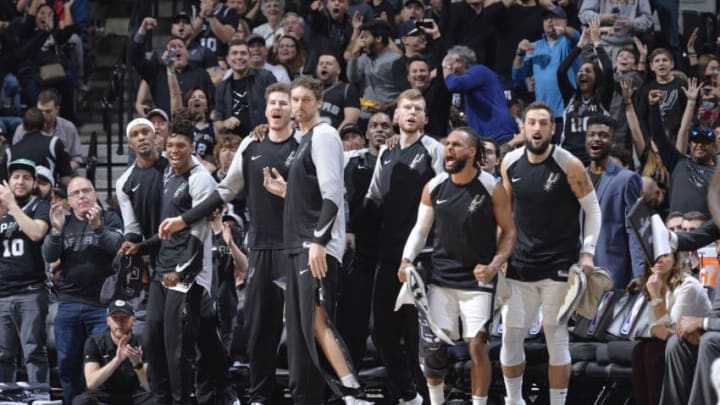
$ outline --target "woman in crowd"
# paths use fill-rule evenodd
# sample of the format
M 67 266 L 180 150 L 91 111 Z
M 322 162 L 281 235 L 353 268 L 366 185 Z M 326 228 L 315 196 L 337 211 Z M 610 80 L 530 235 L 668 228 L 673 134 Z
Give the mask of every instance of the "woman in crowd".
M 277 64 L 282 64 L 286 69 L 291 80 L 305 74 L 306 52 L 301 41 L 294 37 L 289 35 L 285 35 L 280 38 L 277 44 L 273 47 L 274 51 L 274 62 Z
M 664 226 L 657 226 L 653 222 L 653 237 L 655 264 L 651 266 L 647 265 L 642 280 L 644 286 L 644 293 L 649 302 L 649 331 L 651 339 L 638 343 L 633 350 L 632 375 L 636 405 L 654 405 L 659 403 L 665 367 L 664 353 L 667 339 L 675 333 L 675 326 L 682 316 L 706 317 L 711 310 L 709 298 L 700 282 L 691 275 L 677 252 L 672 254 L 669 241 L 669 233 Z

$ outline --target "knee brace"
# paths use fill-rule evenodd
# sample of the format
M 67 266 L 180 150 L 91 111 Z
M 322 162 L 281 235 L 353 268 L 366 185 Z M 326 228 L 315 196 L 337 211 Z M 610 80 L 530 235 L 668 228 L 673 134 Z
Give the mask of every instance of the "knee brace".
M 549 365 L 553 366 L 566 365 L 571 363 L 571 359 L 569 349 L 569 333 L 566 325 L 543 325 L 543 329 L 545 337 L 549 358 Z
M 500 360 L 502 365 L 505 366 L 510 367 L 518 365 L 525 361 L 524 345 L 524 341 L 526 333 L 526 328 L 506 327 L 503 333 L 501 350 L 500 351 Z
M 429 343 L 420 338 L 421 367 L 421 368 L 426 378 L 443 378 L 446 376 L 449 365 L 448 352 L 447 344 L 441 341 Z

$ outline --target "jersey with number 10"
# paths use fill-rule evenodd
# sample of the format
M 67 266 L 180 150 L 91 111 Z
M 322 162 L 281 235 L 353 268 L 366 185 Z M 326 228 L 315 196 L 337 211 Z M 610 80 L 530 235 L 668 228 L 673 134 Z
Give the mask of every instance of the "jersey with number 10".
M 6 214 L 0 220 L 0 242 L 2 254 L 0 254 L 0 297 L 4 297 L 38 291 L 44 287 L 45 275 L 45 264 L 41 253 L 42 239 L 36 242 L 31 240 L 21 229 L 12 215 Z M 25 203 L 19 202 L 24 213 L 28 215 L 32 220 L 42 220 L 49 224 L 49 203 L 32 195 Z

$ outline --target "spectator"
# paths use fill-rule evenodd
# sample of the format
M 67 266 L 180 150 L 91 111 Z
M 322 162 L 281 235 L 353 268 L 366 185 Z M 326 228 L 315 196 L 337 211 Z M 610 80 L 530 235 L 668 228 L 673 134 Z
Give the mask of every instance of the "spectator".
M 608 110 L 611 117 L 616 121 L 617 125 L 615 136 L 617 147 L 631 151 L 633 146 L 632 139 L 629 130 L 625 110 L 621 84 L 623 80 L 630 80 L 635 88 L 641 88 L 644 82 L 645 62 L 647 55 L 647 47 L 637 39 L 635 43 L 640 52 L 639 56 L 630 48 L 624 48 L 619 50 L 616 55 L 615 61 L 613 93 L 613 97 Z
M 706 316 L 682 316 L 676 326 L 676 331 L 667 341 L 665 352 L 666 371 L 664 375 L 660 403 L 664 405 L 688 403 L 689 404 L 713 404 L 717 402 L 718 397 L 711 383 L 710 364 L 720 356 L 718 343 L 720 339 L 720 294 L 715 294 L 710 313 Z M 697 230 L 690 232 L 677 232 L 672 239 L 677 242 L 677 251 L 691 251 L 702 247 L 720 238 L 720 234 L 717 227 L 710 221 Z
M 398 59 L 393 62 L 392 72 L 393 78 L 399 91 L 401 91 L 411 88 L 407 78 L 408 74 L 408 61 L 415 56 L 423 56 L 427 60 L 430 70 L 434 70 L 447 51 L 447 47 L 444 40 L 441 39 L 441 35 L 437 25 L 432 19 L 427 19 L 422 22 L 412 21 L 406 21 L 399 25 L 399 36 L 403 46 L 403 55 Z M 431 24 L 430 28 L 419 24 Z
M 267 60 L 268 56 L 268 50 L 264 38 L 255 34 L 248 37 L 246 40 L 248 46 L 250 57 L 250 67 L 258 70 L 263 69 L 270 71 L 275 77 L 277 82 L 289 84 L 290 80 L 287 70 L 282 66 L 270 64 Z
M 58 360 L 58 370 L 64 401 L 68 403 L 83 391 L 84 385 L 82 381 L 82 348 L 79 342 L 83 342 L 88 337 L 106 331 L 106 310 L 99 300 L 100 291 L 106 277 L 112 273 L 112 261 L 122 241 L 122 223 L 118 215 L 110 211 L 105 211 L 98 205 L 96 192 L 89 180 L 81 177 L 75 177 L 68 184 L 67 192 L 71 209 L 67 215 L 61 205 L 55 204 L 51 207 L 50 214 L 51 231 L 49 237 L 45 238 L 42 249 L 44 259 L 49 263 L 60 260 L 59 266 L 54 269 L 55 285 L 59 303 L 54 325 Z
M 562 61 L 566 59 L 579 40 L 580 35 L 576 30 L 567 26 L 567 15 L 561 7 L 554 7 L 543 12 L 542 26 L 544 32 L 542 38 L 534 43 L 525 38 L 517 45 L 516 56 L 513 62 L 512 80 L 524 80 L 534 77 L 534 87 L 536 100 L 545 102 L 552 108 L 555 119 L 556 132 L 554 136 L 555 143 L 559 143 L 563 127 L 562 119 L 565 105 L 557 79 L 557 72 Z M 567 77 L 573 88 L 575 87 L 576 75 L 579 68 L 579 61 L 574 61 L 568 70 Z
M 638 93 L 636 110 L 639 121 L 644 133 L 648 133 L 647 128 L 651 108 L 648 103 L 648 94 L 654 90 L 660 90 L 659 106 L 665 135 L 674 142 L 679 132 L 681 119 L 687 99 L 681 88 L 686 85 L 686 81 L 673 75 L 673 70 L 675 66 L 671 52 L 663 48 L 657 48 L 650 53 L 650 68 L 655 75 L 655 79 L 645 83 Z
M 227 43 L 231 40 L 239 21 L 239 17 L 234 8 L 227 7 L 219 0 L 200 0 L 200 8 L 192 24 L 192 40 L 199 38 L 200 45 L 212 51 L 215 55 L 216 59 L 221 59 L 225 57 L 227 53 Z
M 292 36 L 284 35 L 276 40 L 274 47 L 273 61 L 284 67 L 288 75 L 292 80 L 306 73 L 306 51 L 304 46 L 301 41 Z
M 339 62 L 333 54 L 327 53 L 319 57 L 316 69 L 316 76 L 322 83 L 324 87 L 323 95 L 322 99 L 323 103 L 320 110 L 321 121 L 325 122 L 337 129 L 341 129 L 349 124 L 357 124 L 360 114 L 360 96 L 358 90 L 353 86 L 346 82 L 340 81 L 340 76 L 342 72 Z
M 229 43 L 229 49 L 227 59 L 228 64 L 232 71 L 231 75 L 225 79 L 218 85 L 215 102 L 215 108 L 213 116 L 216 134 L 228 132 L 241 136 L 245 136 L 256 126 L 265 122 L 264 111 L 264 91 L 267 86 L 276 82 L 275 77 L 268 71 L 251 68 L 249 64 L 249 49 L 247 44 L 243 41 L 234 40 Z
M 586 149 L 590 162 L 587 171 L 596 191 L 601 212 L 602 221 L 595 252 L 594 261 L 597 266 L 606 268 L 610 271 L 614 289 L 624 289 L 630 280 L 642 276 L 644 268 L 644 258 L 642 248 L 638 239 L 626 221 L 627 215 L 641 194 L 642 184 L 640 176 L 634 172 L 623 168 L 609 157 L 615 141 L 614 133 L 615 122 L 608 116 L 591 116 L 587 121 Z
M 506 89 L 520 89 L 525 86 L 521 79 L 519 84 L 512 83 L 512 66 L 515 55 L 513 52 L 523 38 L 533 41 L 542 37 L 543 29 L 536 23 L 542 20 L 547 9 L 541 5 L 541 1 L 531 0 L 516 1 L 508 0 L 493 0 L 486 3 L 484 13 L 489 23 L 493 25 L 494 59 L 493 70 L 499 75 Z
M 395 16 L 395 24 L 400 25 L 405 22 L 412 21 L 420 21 L 424 19 L 425 7 L 425 3 L 421 0 L 404 0 L 402 3 L 402 8 L 400 9 L 400 13 Z
M 177 75 L 177 79 L 180 85 L 180 91 L 182 95 L 194 87 L 202 87 L 211 92 L 214 87 L 207 72 L 202 68 L 189 65 L 189 53 L 184 40 L 176 37 L 171 37 L 166 44 L 166 51 L 163 55 L 162 60 L 153 59 L 149 60 L 145 59 L 143 46 L 145 35 L 156 28 L 157 22 L 154 18 L 146 17 L 142 22 L 137 32 L 130 41 L 129 50 L 131 62 L 142 78 L 147 81 L 153 101 L 157 107 L 165 111 L 171 111 L 170 104 L 170 90 L 167 78 L 168 75 Z
M 36 178 L 37 186 L 37 196 L 41 199 L 50 202 L 51 198 L 52 191 L 55 186 L 55 181 L 50 170 L 43 166 L 40 165 L 36 167 L 37 180 Z
M 562 147 L 580 159 L 586 167 L 590 161 L 585 145 L 585 137 L 589 117 L 596 115 L 610 115 L 607 111 L 612 100 L 614 85 L 612 63 L 599 40 L 600 29 L 598 20 L 592 20 L 589 28 L 584 29 L 583 34 L 577 45 L 560 65 L 557 75 L 561 93 L 566 106 L 563 119 Z M 576 77 L 577 89 L 573 88 L 572 83 L 566 78 L 570 67 L 586 45 L 591 43 L 597 56 L 599 64 L 587 61 L 582 63 Z
M 16 76 L 9 73 L 6 75 L 0 70 L 0 103 L 0 130 L 5 134 L 12 134 L 20 125 L 22 121 L 20 109 L 21 105 L 20 98 L 21 93 L 20 88 L 20 84 Z M 7 55 L 2 54 L 2 47 L 0 44 L 0 54 L 5 60 Z M 0 41 L 3 37 L 0 35 Z M 1 28 L 0 33 L 2 34 Z
M 194 155 L 202 162 L 216 163 L 213 159 L 212 153 L 216 141 L 216 137 L 212 123 L 210 120 L 210 111 L 212 111 L 212 105 L 210 104 L 213 100 L 209 96 L 208 92 L 202 88 L 194 88 L 185 97 L 185 103 L 189 117 L 194 123 Z
M 464 99 L 465 113 L 469 126 L 482 136 L 492 137 L 499 145 L 505 143 L 518 133 L 518 129 L 507 108 L 502 85 L 492 71 L 484 65 L 478 64 L 474 52 L 466 46 L 455 46 L 449 50 L 447 55 L 442 62 L 442 73 L 448 89 L 451 93 L 461 93 Z
M 390 48 L 390 29 L 386 22 L 378 21 L 370 21 L 357 26 L 353 34 L 354 39 L 349 45 L 345 56 L 348 63 L 347 68 L 347 74 L 350 83 L 363 91 L 361 102 L 361 116 L 367 119 L 370 113 L 379 112 L 385 112 L 389 110 L 398 94 L 396 86 L 391 75 L 392 63 L 401 56 L 398 52 Z
M 665 228 L 661 225 L 657 227 L 653 224 L 653 254 L 656 261 L 652 268 L 647 265 L 643 277 L 644 292 L 650 304 L 649 319 L 649 333 L 654 339 L 638 343 L 633 349 L 632 376 L 636 404 L 659 404 L 665 370 L 664 354 L 667 340 L 676 332 L 669 325 L 677 324 L 683 317 L 689 316 L 702 318 L 708 315 L 711 309 L 708 297 L 699 281 L 687 273 L 677 253 L 671 253 L 669 235 L 667 228 L 658 233 L 657 228 Z
M 342 141 L 343 147 L 343 151 L 346 152 L 363 149 L 365 146 L 365 139 L 360 128 L 353 124 L 349 124 L 340 129 L 340 136 Z
M 467 46 L 475 53 L 477 62 L 481 64 L 488 64 L 492 66 L 492 56 L 494 52 L 492 29 L 492 24 L 487 17 L 484 11 L 483 0 L 464 0 L 450 3 L 448 13 L 447 26 L 441 26 L 440 29 L 447 37 L 448 44 Z M 411 2 L 419 3 L 419 0 L 407 0 L 406 3 Z M 472 30 L 467 28 L 472 26 Z
M 582 2 L 578 16 L 582 25 L 589 25 L 592 20 L 599 18 L 601 26 L 608 27 L 600 37 L 600 42 L 605 48 L 611 59 L 614 60 L 618 52 L 622 49 L 633 44 L 635 37 L 645 38 L 652 34 L 653 27 L 652 10 L 649 0 L 634 0 L 626 2 L 619 2 L 607 0 L 586 0 Z M 673 23 L 677 29 L 678 23 L 676 19 Z
M 17 361 L 21 353 L 27 373 L 27 378 L 30 383 L 49 383 L 49 369 L 46 345 L 46 319 L 48 312 L 48 292 L 46 288 L 45 264 L 41 257 L 42 241 L 49 227 L 49 203 L 32 195 L 36 176 L 36 167 L 33 161 L 22 159 L 11 162 L 9 183 L 0 186 L 0 211 L 3 215 L 0 219 L 0 235 L 4 248 L 4 253 L 0 259 L 0 346 L 0 382 L 16 382 Z
M 70 38 L 74 31 L 72 16 L 70 9 L 71 3 L 65 3 L 63 20 L 59 22 L 56 29 L 56 16 L 52 7 L 41 0 L 33 0 L 21 31 L 20 42 L 16 45 L 23 48 L 25 52 L 18 70 L 18 76 L 23 89 L 23 94 L 28 105 L 36 105 L 39 92 L 46 88 L 55 88 L 60 95 L 63 114 L 71 121 L 75 121 L 74 100 L 74 85 L 76 77 L 70 69 L 60 50 L 63 45 L 69 42 Z
M 293 37 L 305 43 L 305 23 L 303 18 L 294 12 L 286 12 L 282 19 L 282 24 L 284 35 L 288 35 Z
M 115 300 L 108 306 L 106 322 L 109 329 L 100 334 L 91 336 L 84 343 L 84 377 L 88 391 L 73 399 L 73 405 L 150 405 L 155 403 L 155 399 L 150 389 L 145 367 L 145 360 L 139 338 L 132 333 L 136 320 L 134 310 L 130 304 L 122 300 Z
M 496 178 L 500 178 L 500 174 L 498 172 L 499 152 L 497 144 L 492 138 L 486 137 L 480 137 L 481 145 L 483 147 L 484 151 L 482 155 L 483 159 L 481 163 L 481 168 L 492 175 Z
M 282 25 L 281 24 L 282 17 L 285 11 L 285 0 L 259 0 L 261 13 L 267 20 L 267 22 L 252 29 L 252 33 L 259 35 L 265 39 L 267 47 L 272 47 L 275 40 L 284 34 Z
M 311 32 L 311 43 L 316 44 L 320 51 L 324 53 L 332 53 L 338 61 L 345 61 L 342 57 L 344 52 L 354 35 L 354 26 L 348 13 L 349 0 L 328 0 L 326 8 L 323 4 L 323 0 L 314 0 L 311 4 L 308 16 Z M 356 19 L 360 18 L 359 12 Z M 362 19 L 357 20 L 361 23 Z
M 162 109 L 156 108 L 147 113 L 147 119 L 152 122 L 155 132 L 155 146 L 158 153 L 163 154 L 165 153 L 165 144 L 168 137 L 169 136 L 170 120 L 166 112 Z
M 0 179 L 8 179 L 9 162 L 23 158 L 31 160 L 37 165 L 47 166 L 52 172 L 54 177 L 60 179 L 63 184 L 67 184 L 72 174 L 72 169 L 70 163 L 70 157 L 66 151 L 62 142 L 55 136 L 49 136 L 43 135 L 42 131 L 45 127 L 45 119 L 41 111 L 35 108 L 29 108 L 25 113 L 23 119 L 23 127 L 26 132 L 22 140 L 6 149 L 0 167 Z
M 678 211 L 674 211 L 669 213 L 665 220 L 665 225 L 670 231 L 674 232 L 678 232 L 682 231 L 682 225 L 684 221 L 684 214 Z
M 658 213 L 662 218 L 666 218 L 667 214 L 667 209 L 663 209 L 663 207 L 667 207 L 666 194 L 665 189 L 658 184 L 652 177 L 646 176 L 642 176 L 642 194 L 643 200 L 647 205 Z
M 714 155 L 715 149 L 715 136 L 711 128 L 695 128 L 689 131 L 689 155 L 684 155 L 674 146 L 670 143 L 669 139 L 665 136 L 661 112 L 661 102 L 663 95 L 660 90 L 654 90 L 649 93 L 650 120 L 649 124 L 651 136 L 658 148 L 658 151 L 663 163 L 671 173 L 670 180 L 669 200 L 670 210 L 683 212 L 698 211 L 709 216 L 708 206 L 706 198 L 709 186 L 715 167 Z
M 63 143 L 65 150 L 71 158 L 70 165 L 74 172 L 84 163 L 84 159 L 81 149 L 81 143 L 78 131 L 74 124 L 63 117 L 59 116 L 60 106 L 60 100 L 56 93 L 52 90 L 44 90 L 38 96 L 37 107 L 43 114 L 45 124 L 41 134 L 51 137 L 56 136 Z M 16 144 L 22 140 L 25 134 L 24 128 L 20 125 L 16 130 L 11 143 Z
M 429 134 L 437 139 L 447 136 L 449 124 L 451 95 L 447 87 L 443 78 L 437 76 L 433 77 L 427 60 L 420 56 L 415 56 L 408 59 L 408 75 L 407 79 L 411 88 L 419 91 L 423 94 L 427 107 L 428 122 L 425 126 L 425 133 Z
M 193 38 L 193 27 L 190 16 L 185 12 L 181 11 L 173 17 L 170 33 L 171 36 L 181 38 L 186 42 L 188 51 L 188 64 L 194 66 L 198 66 L 206 69 L 218 66 L 218 57 L 212 49 L 202 44 L 202 41 L 198 41 L 197 38 Z M 160 61 L 163 53 L 166 49 L 162 47 L 155 50 L 153 57 Z

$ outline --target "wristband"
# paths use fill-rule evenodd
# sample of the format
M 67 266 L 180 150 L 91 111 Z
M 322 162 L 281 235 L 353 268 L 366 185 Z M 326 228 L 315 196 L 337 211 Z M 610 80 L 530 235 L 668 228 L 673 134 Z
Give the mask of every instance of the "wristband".
M 516 49 L 516 56 L 521 57 L 525 56 L 526 52 L 523 50 L 518 49 L 517 51 Z
M 133 365 L 133 368 L 136 370 L 142 370 L 144 367 L 144 365 L 142 361 L 137 364 L 138 365 Z
M 649 303 L 652 307 L 655 307 L 665 302 L 664 301 L 662 298 L 654 298 L 656 299 L 652 299 Z
M 60 231 L 53 227 L 51 230 L 51 236 L 56 237 L 62 236 L 61 235 L 61 231 Z

